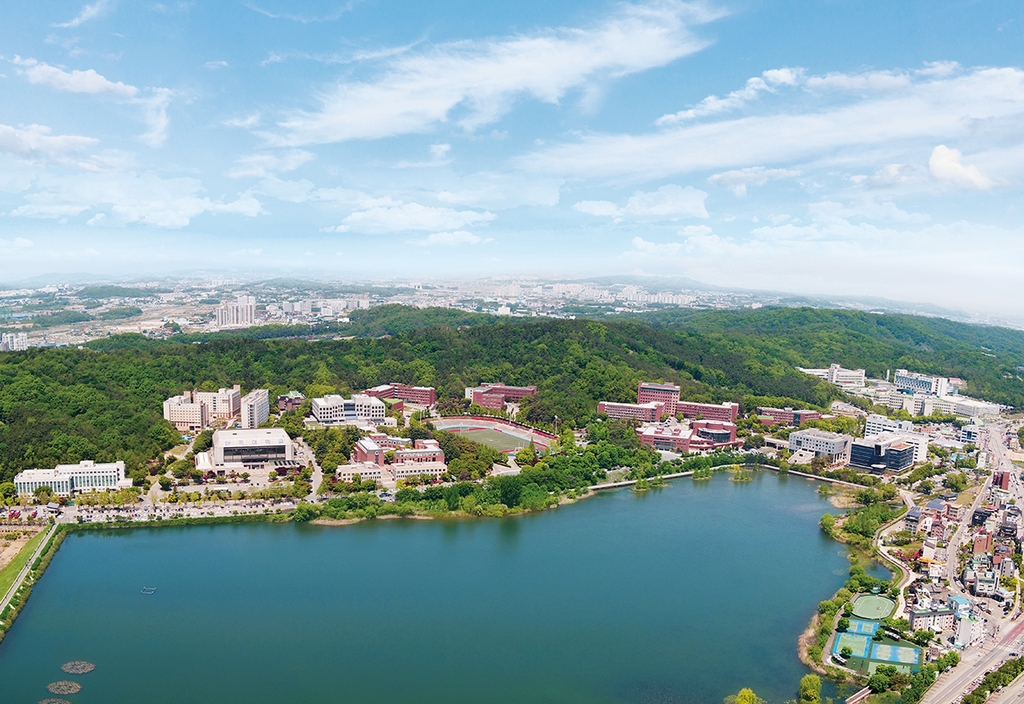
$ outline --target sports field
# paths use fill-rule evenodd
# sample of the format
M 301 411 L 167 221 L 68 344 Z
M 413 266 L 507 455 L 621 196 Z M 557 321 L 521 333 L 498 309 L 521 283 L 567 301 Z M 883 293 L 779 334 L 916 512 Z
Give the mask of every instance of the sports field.
M 852 657 L 863 658 L 867 658 L 871 644 L 871 639 L 869 636 L 849 633 L 842 633 L 835 641 L 833 649 L 833 654 L 839 654 L 845 646 L 852 650 Z
M 503 452 L 513 451 L 526 447 L 530 444 L 530 440 L 509 433 L 491 429 L 466 427 L 466 429 L 457 426 L 442 428 L 450 432 L 454 432 Z
M 855 616 L 865 619 L 880 620 L 889 616 L 895 609 L 896 605 L 894 601 L 885 597 L 873 595 L 864 595 L 857 598 L 853 606 L 853 612 Z
M 857 619 L 850 619 L 850 625 L 846 632 L 862 634 L 873 635 L 877 630 L 879 626 L 878 622 L 869 621 L 865 621 Z

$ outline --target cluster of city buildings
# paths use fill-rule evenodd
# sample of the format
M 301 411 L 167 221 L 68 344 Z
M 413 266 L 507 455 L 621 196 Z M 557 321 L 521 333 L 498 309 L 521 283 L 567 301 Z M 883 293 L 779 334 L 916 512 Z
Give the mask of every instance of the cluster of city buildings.
M 28 349 L 28 335 L 23 331 L 18 333 L 4 333 L 0 334 L 0 352 L 9 351 L 24 351 Z
M 981 636 L 978 604 L 965 597 L 953 595 L 939 583 L 946 573 L 949 560 L 957 560 L 959 556 L 948 554 L 945 546 L 970 508 L 956 504 L 955 494 L 928 501 L 926 505 L 911 508 L 904 518 L 904 527 L 923 545 L 916 559 L 918 571 L 931 577 L 931 584 L 915 584 L 913 601 L 909 607 L 909 619 L 912 630 L 927 629 L 937 632 L 951 632 L 955 645 L 966 646 Z M 970 548 L 962 571 L 957 571 L 964 586 L 976 597 L 990 597 L 998 601 L 1012 599 L 1012 592 L 1001 587 L 1001 578 L 1015 576 L 1016 567 L 1013 559 L 1021 533 L 1022 513 L 1020 508 L 1009 502 L 1010 484 L 1014 479 L 1010 472 L 996 472 L 985 503 L 970 515 L 973 534 L 967 544 Z
M 223 304 L 214 310 L 216 325 L 219 329 L 244 328 L 251 327 L 256 324 L 256 302 L 254 296 L 239 295 L 234 302 Z
M 243 396 L 239 385 L 229 388 L 221 388 L 216 391 L 188 391 L 163 401 L 163 417 L 181 432 L 198 432 L 218 421 L 228 424 L 236 420 L 243 429 L 254 429 L 268 421 L 270 412 L 269 395 L 267 389 L 256 389 Z

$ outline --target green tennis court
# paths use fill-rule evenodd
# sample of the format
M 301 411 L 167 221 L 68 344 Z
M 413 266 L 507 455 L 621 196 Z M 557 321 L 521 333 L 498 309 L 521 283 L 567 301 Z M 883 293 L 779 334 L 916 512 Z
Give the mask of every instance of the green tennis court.
M 848 633 L 841 633 L 834 643 L 833 650 L 833 654 L 840 654 L 843 648 L 849 647 L 852 652 L 852 657 L 867 658 L 870 648 L 872 642 L 870 636 Z

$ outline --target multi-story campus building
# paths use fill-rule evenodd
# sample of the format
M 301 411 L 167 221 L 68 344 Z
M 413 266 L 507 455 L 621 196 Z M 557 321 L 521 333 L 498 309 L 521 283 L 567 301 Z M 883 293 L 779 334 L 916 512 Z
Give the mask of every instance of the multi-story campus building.
M 890 419 L 885 416 L 877 414 L 869 414 L 866 419 L 864 433 L 865 437 L 884 432 L 914 432 L 914 427 L 913 422 Z
M 192 400 L 205 404 L 208 409 L 208 414 L 211 421 L 215 419 L 230 420 L 239 415 L 241 407 L 241 393 L 240 386 L 236 385 L 230 389 L 222 388 L 215 392 L 194 391 Z
M 735 424 L 723 421 L 699 420 L 688 424 L 672 423 L 662 424 L 652 424 L 637 430 L 641 444 L 654 449 L 682 453 L 701 452 L 734 447 L 742 444 L 742 440 L 737 440 Z
M 397 465 L 409 463 L 444 463 L 445 456 L 439 445 L 438 441 L 431 439 L 416 439 L 412 448 L 395 449 L 392 464 Z
M 53 469 L 34 469 L 23 471 L 16 476 L 14 482 L 17 493 L 21 496 L 31 496 L 40 486 L 47 486 L 58 496 L 68 497 L 75 493 L 95 491 L 114 490 L 130 487 L 133 483 L 125 477 L 125 465 L 123 461 L 99 464 L 89 460 L 84 460 L 77 464 L 59 465 Z
M 828 369 L 797 368 L 801 372 L 815 376 L 835 385 L 842 387 L 861 387 L 865 386 L 866 380 L 866 374 L 864 369 L 851 370 L 843 368 L 837 363 L 832 363 Z
M 352 463 L 369 463 L 381 466 L 385 465 L 385 458 L 386 450 L 373 440 L 369 438 L 363 438 L 355 443 L 351 457 Z
M 500 410 L 509 402 L 515 403 L 528 396 L 537 395 L 537 386 L 531 386 L 521 387 L 507 386 L 501 383 L 486 383 L 476 387 L 466 387 L 465 392 L 465 398 L 482 407 L 495 410 Z
M 222 328 L 249 327 L 255 325 L 255 297 L 242 295 L 237 297 L 236 302 L 222 305 L 215 309 L 216 323 L 217 327 Z
M 305 400 L 305 396 L 301 393 L 297 391 L 292 391 L 288 393 L 277 397 L 276 405 L 279 411 L 284 412 L 298 409 L 301 404 Z
M 657 422 L 664 416 L 664 404 L 659 402 L 651 402 L 640 404 L 619 403 L 602 401 L 598 405 L 598 413 L 606 414 L 609 418 L 622 419 L 632 419 L 642 422 Z
M 686 418 L 699 418 L 703 420 L 723 420 L 734 424 L 740 411 L 740 403 L 697 403 L 693 401 L 680 401 L 676 406 L 676 413 Z
M 946 396 L 948 389 L 948 378 L 910 372 L 905 369 L 896 369 L 893 382 L 895 388 L 900 391 L 915 393 L 922 393 L 937 396 Z
M 637 403 L 642 404 L 653 402 L 658 402 L 664 404 L 663 415 L 667 417 L 675 417 L 680 395 L 680 386 L 668 383 L 662 383 L 640 382 L 638 386 Z
M 850 445 L 850 454 L 849 465 L 864 469 L 880 474 L 886 472 L 899 473 L 912 467 L 915 461 L 916 446 L 904 440 L 902 435 L 897 433 L 880 433 L 866 438 L 854 439 Z M 925 443 L 925 453 L 927 450 L 927 443 Z
M 265 389 L 255 389 L 241 399 L 240 423 L 243 429 L 255 429 L 269 420 L 269 392 Z
M 286 431 L 280 428 L 266 428 L 262 429 L 244 429 L 218 430 L 213 433 L 212 464 L 216 466 L 239 464 L 245 467 L 260 467 L 270 462 L 290 462 L 294 460 L 294 450 L 292 442 Z
M 394 383 L 377 386 L 363 392 L 367 395 L 383 399 L 388 398 L 396 398 L 409 403 L 427 406 L 432 406 L 436 404 L 436 389 L 432 387 L 411 386 L 399 383 Z
M 362 394 L 354 394 L 350 399 L 346 399 L 339 395 L 334 394 L 318 398 L 314 398 L 312 402 L 312 414 L 316 421 L 324 425 L 361 422 L 372 424 L 382 424 L 386 415 L 386 405 L 381 399 Z
M 208 406 L 204 403 L 193 400 L 191 392 L 187 391 L 181 395 L 172 397 L 166 400 L 163 405 L 163 417 L 173 425 L 178 430 L 184 432 L 196 432 L 201 430 L 209 424 Z
M 757 410 L 759 416 L 770 418 L 776 423 L 791 426 L 798 426 L 807 421 L 821 419 L 821 413 L 815 410 L 805 409 L 782 408 L 760 407 Z
M 811 452 L 816 456 L 829 458 L 834 460 L 843 459 L 847 457 L 852 439 L 851 435 L 829 432 L 814 428 L 793 431 L 789 437 L 789 452 L 804 450 Z

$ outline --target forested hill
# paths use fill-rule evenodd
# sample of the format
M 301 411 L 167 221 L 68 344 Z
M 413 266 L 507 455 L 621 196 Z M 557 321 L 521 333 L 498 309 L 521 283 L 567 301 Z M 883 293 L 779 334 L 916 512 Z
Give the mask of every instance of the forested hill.
M 784 309 L 741 312 L 665 312 L 648 315 L 649 325 L 633 319 L 600 320 L 509 319 L 447 311 L 383 307 L 366 311 L 361 326 L 393 337 L 332 340 L 226 338 L 190 344 L 124 336 L 96 342 L 94 349 L 42 349 L 0 354 L 0 479 L 11 477 L 18 470 L 92 458 L 103 461 L 119 458 L 136 467 L 171 444 L 177 436 L 161 418 L 162 399 L 187 389 L 241 384 L 244 389 L 269 387 L 272 397 L 296 388 L 311 397 L 333 392 L 348 393 L 390 381 L 437 386 L 440 398 L 461 397 L 465 386 L 487 381 L 537 385 L 541 391 L 524 409 L 531 423 L 583 424 L 595 413 L 598 400 L 634 401 L 638 380 L 669 380 L 682 386 L 684 398 L 716 402 L 735 399 L 749 409 L 759 404 L 824 406 L 841 395 L 836 388 L 796 371 L 795 366 L 824 366 L 833 361 L 878 375 L 898 366 L 965 378 L 978 396 L 1024 407 L 1024 386 L 1016 368 L 1024 363 L 1024 335 L 1014 331 L 957 324 L 937 319 L 809 309 Z
M 639 380 L 666 380 L 682 384 L 684 397 L 711 401 L 736 400 L 748 403 L 794 403 L 822 405 L 838 394 L 834 389 L 781 363 L 763 364 L 750 358 L 743 349 L 711 344 L 630 321 L 604 322 L 543 319 L 460 328 L 435 327 L 382 339 L 325 340 L 321 341 L 230 339 L 191 344 L 168 342 L 104 350 L 59 348 L 0 354 L 0 463 L 5 478 L 22 469 L 87 458 L 102 460 L 121 458 L 136 466 L 174 441 L 176 435 L 161 418 L 163 398 L 194 387 L 212 388 L 239 383 L 245 389 L 268 386 L 272 396 L 296 388 L 311 397 L 333 392 L 347 393 L 390 381 L 437 386 L 440 396 L 462 397 L 465 386 L 497 380 L 512 384 L 536 384 L 540 390 L 527 409 L 529 421 L 549 425 L 556 414 L 563 424 L 582 424 L 595 413 L 598 400 L 634 401 Z
M 840 310 L 804 308 L 768 308 L 748 311 L 699 311 L 672 309 L 638 315 L 640 319 L 660 329 L 674 331 L 705 343 L 719 340 L 749 349 L 755 358 L 787 361 L 794 366 L 822 367 L 837 361 L 848 368 L 865 368 L 871 377 L 884 378 L 886 371 L 900 368 L 966 379 L 968 394 L 1013 406 L 1024 406 L 1024 331 L 954 322 L 946 319 Z

